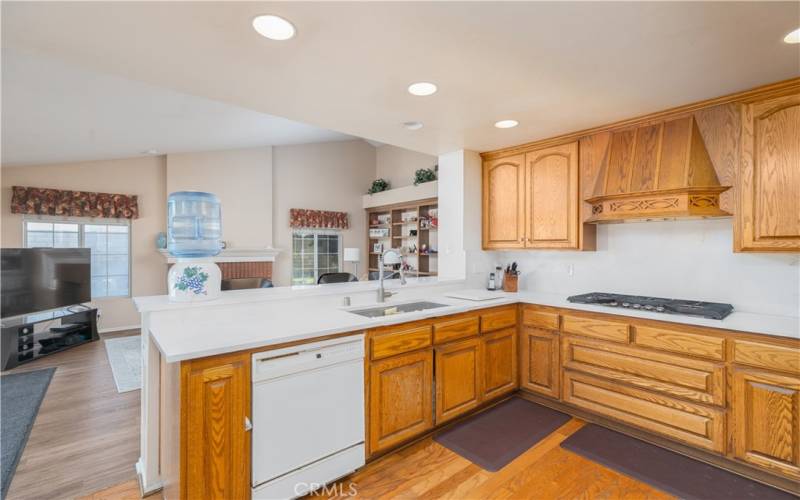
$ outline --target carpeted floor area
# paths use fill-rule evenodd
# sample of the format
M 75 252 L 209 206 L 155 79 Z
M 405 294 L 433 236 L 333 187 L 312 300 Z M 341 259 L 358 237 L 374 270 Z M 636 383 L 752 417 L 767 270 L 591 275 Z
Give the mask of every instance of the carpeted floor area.
M 12 478 L 21 457 L 40 407 L 56 368 L 49 368 L 40 370 L 4 375 L 0 379 L 0 434 L 2 438 L 0 442 L 0 484 L 2 498 L 5 498 Z

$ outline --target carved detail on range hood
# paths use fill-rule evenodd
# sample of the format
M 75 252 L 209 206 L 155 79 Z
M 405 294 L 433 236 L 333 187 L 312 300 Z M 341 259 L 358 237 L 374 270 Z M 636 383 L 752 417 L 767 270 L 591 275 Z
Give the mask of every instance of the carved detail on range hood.
M 595 223 L 618 222 L 647 219 L 731 216 L 720 208 L 718 195 L 731 187 L 720 184 L 694 117 L 687 117 L 657 123 L 613 133 L 601 164 L 592 197 L 584 200 L 592 205 L 592 214 L 586 222 Z

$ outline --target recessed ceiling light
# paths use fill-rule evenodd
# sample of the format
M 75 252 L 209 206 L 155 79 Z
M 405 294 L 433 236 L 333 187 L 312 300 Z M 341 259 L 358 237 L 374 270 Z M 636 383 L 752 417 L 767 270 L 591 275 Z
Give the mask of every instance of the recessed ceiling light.
M 788 44 L 796 44 L 800 43 L 800 28 L 797 29 L 787 34 L 784 38 L 784 42 Z
M 493 125 L 497 128 L 499 128 L 503 129 L 516 127 L 519 123 L 518 121 L 512 119 L 508 119 L 506 120 L 502 120 L 498 121 Z
M 408 88 L 408 92 L 416 96 L 428 96 L 433 94 L 437 91 L 437 87 L 435 84 L 428 82 L 418 82 L 411 84 Z
M 261 35 L 271 40 L 282 41 L 290 39 L 295 35 L 296 31 L 294 25 L 287 20 L 281 17 L 273 15 L 261 15 L 254 18 L 252 23 L 255 30 Z
M 408 122 L 404 122 L 403 124 L 404 128 L 408 129 L 409 130 L 418 130 L 422 128 L 423 127 L 423 123 L 419 121 L 410 121 Z

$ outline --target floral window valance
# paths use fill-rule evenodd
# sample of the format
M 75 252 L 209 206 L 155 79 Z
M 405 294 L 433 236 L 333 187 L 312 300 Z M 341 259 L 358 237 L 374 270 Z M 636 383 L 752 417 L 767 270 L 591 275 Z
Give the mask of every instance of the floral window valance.
M 18 214 L 72 216 L 138 219 L 138 196 L 130 195 L 89 192 L 14 186 L 12 188 L 11 213 Z
M 349 229 L 349 220 L 347 212 L 324 211 L 317 210 L 297 209 L 290 209 L 290 228 L 316 228 L 345 229 Z

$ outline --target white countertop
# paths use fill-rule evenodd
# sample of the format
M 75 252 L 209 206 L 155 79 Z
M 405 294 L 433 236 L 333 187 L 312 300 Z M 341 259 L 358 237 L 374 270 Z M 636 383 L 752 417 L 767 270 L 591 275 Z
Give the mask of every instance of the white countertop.
M 220 306 L 274 301 L 288 299 L 299 299 L 324 296 L 337 296 L 341 297 L 358 293 L 373 292 L 377 287 L 377 281 L 362 281 L 357 282 L 316 285 L 290 286 L 256 289 L 247 289 L 227 291 L 223 292 L 219 298 L 212 301 L 184 302 L 171 302 L 168 295 L 142 296 L 132 298 L 139 313 L 159 311 L 194 309 L 201 309 Z M 408 290 L 423 287 L 458 285 L 464 285 L 466 280 L 441 280 L 436 277 L 407 278 L 407 285 L 400 285 L 399 280 L 395 279 L 385 281 L 385 290 Z
M 275 300 L 255 300 L 249 295 L 243 301 L 236 301 L 231 295 L 221 302 L 207 303 L 203 306 L 156 307 L 155 300 L 143 301 L 137 298 L 137 306 L 152 312 L 149 324 L 149 332 L 168 363 L 300 340 L 308 340 L 332 334 L 360 331 L 378 326 L 400 323 L 518 302 L 577 310 L 611 314 L 676 323 L 800 339 L 800 318 L 735 312 L 723 320 L 718 320 L 591 305 L 569 303 L 563 295 L 531 292 L 510 293 L 498 292 L 495 299 L 483 301 L 472 301 L 445 297 L 447 293 L 465 288 L 457 282 L 435 284 L 420 282 L 408 287 L 391 286 L 404 291 L 397 297 L 388 299 L 385 305 L 424 300 L 444 304 L 444 307 L 377 318 L 367 318 L 347 311 L 376 306 L 372 296 L 375 286 L 374 282 L 369 286 L 342 286 L 335 294 L 331 288 L 302 298 L 275 292 Z M 341 307 L 341 298 L 346 295 L 353 296 L 355 305 L 348 308 Z

